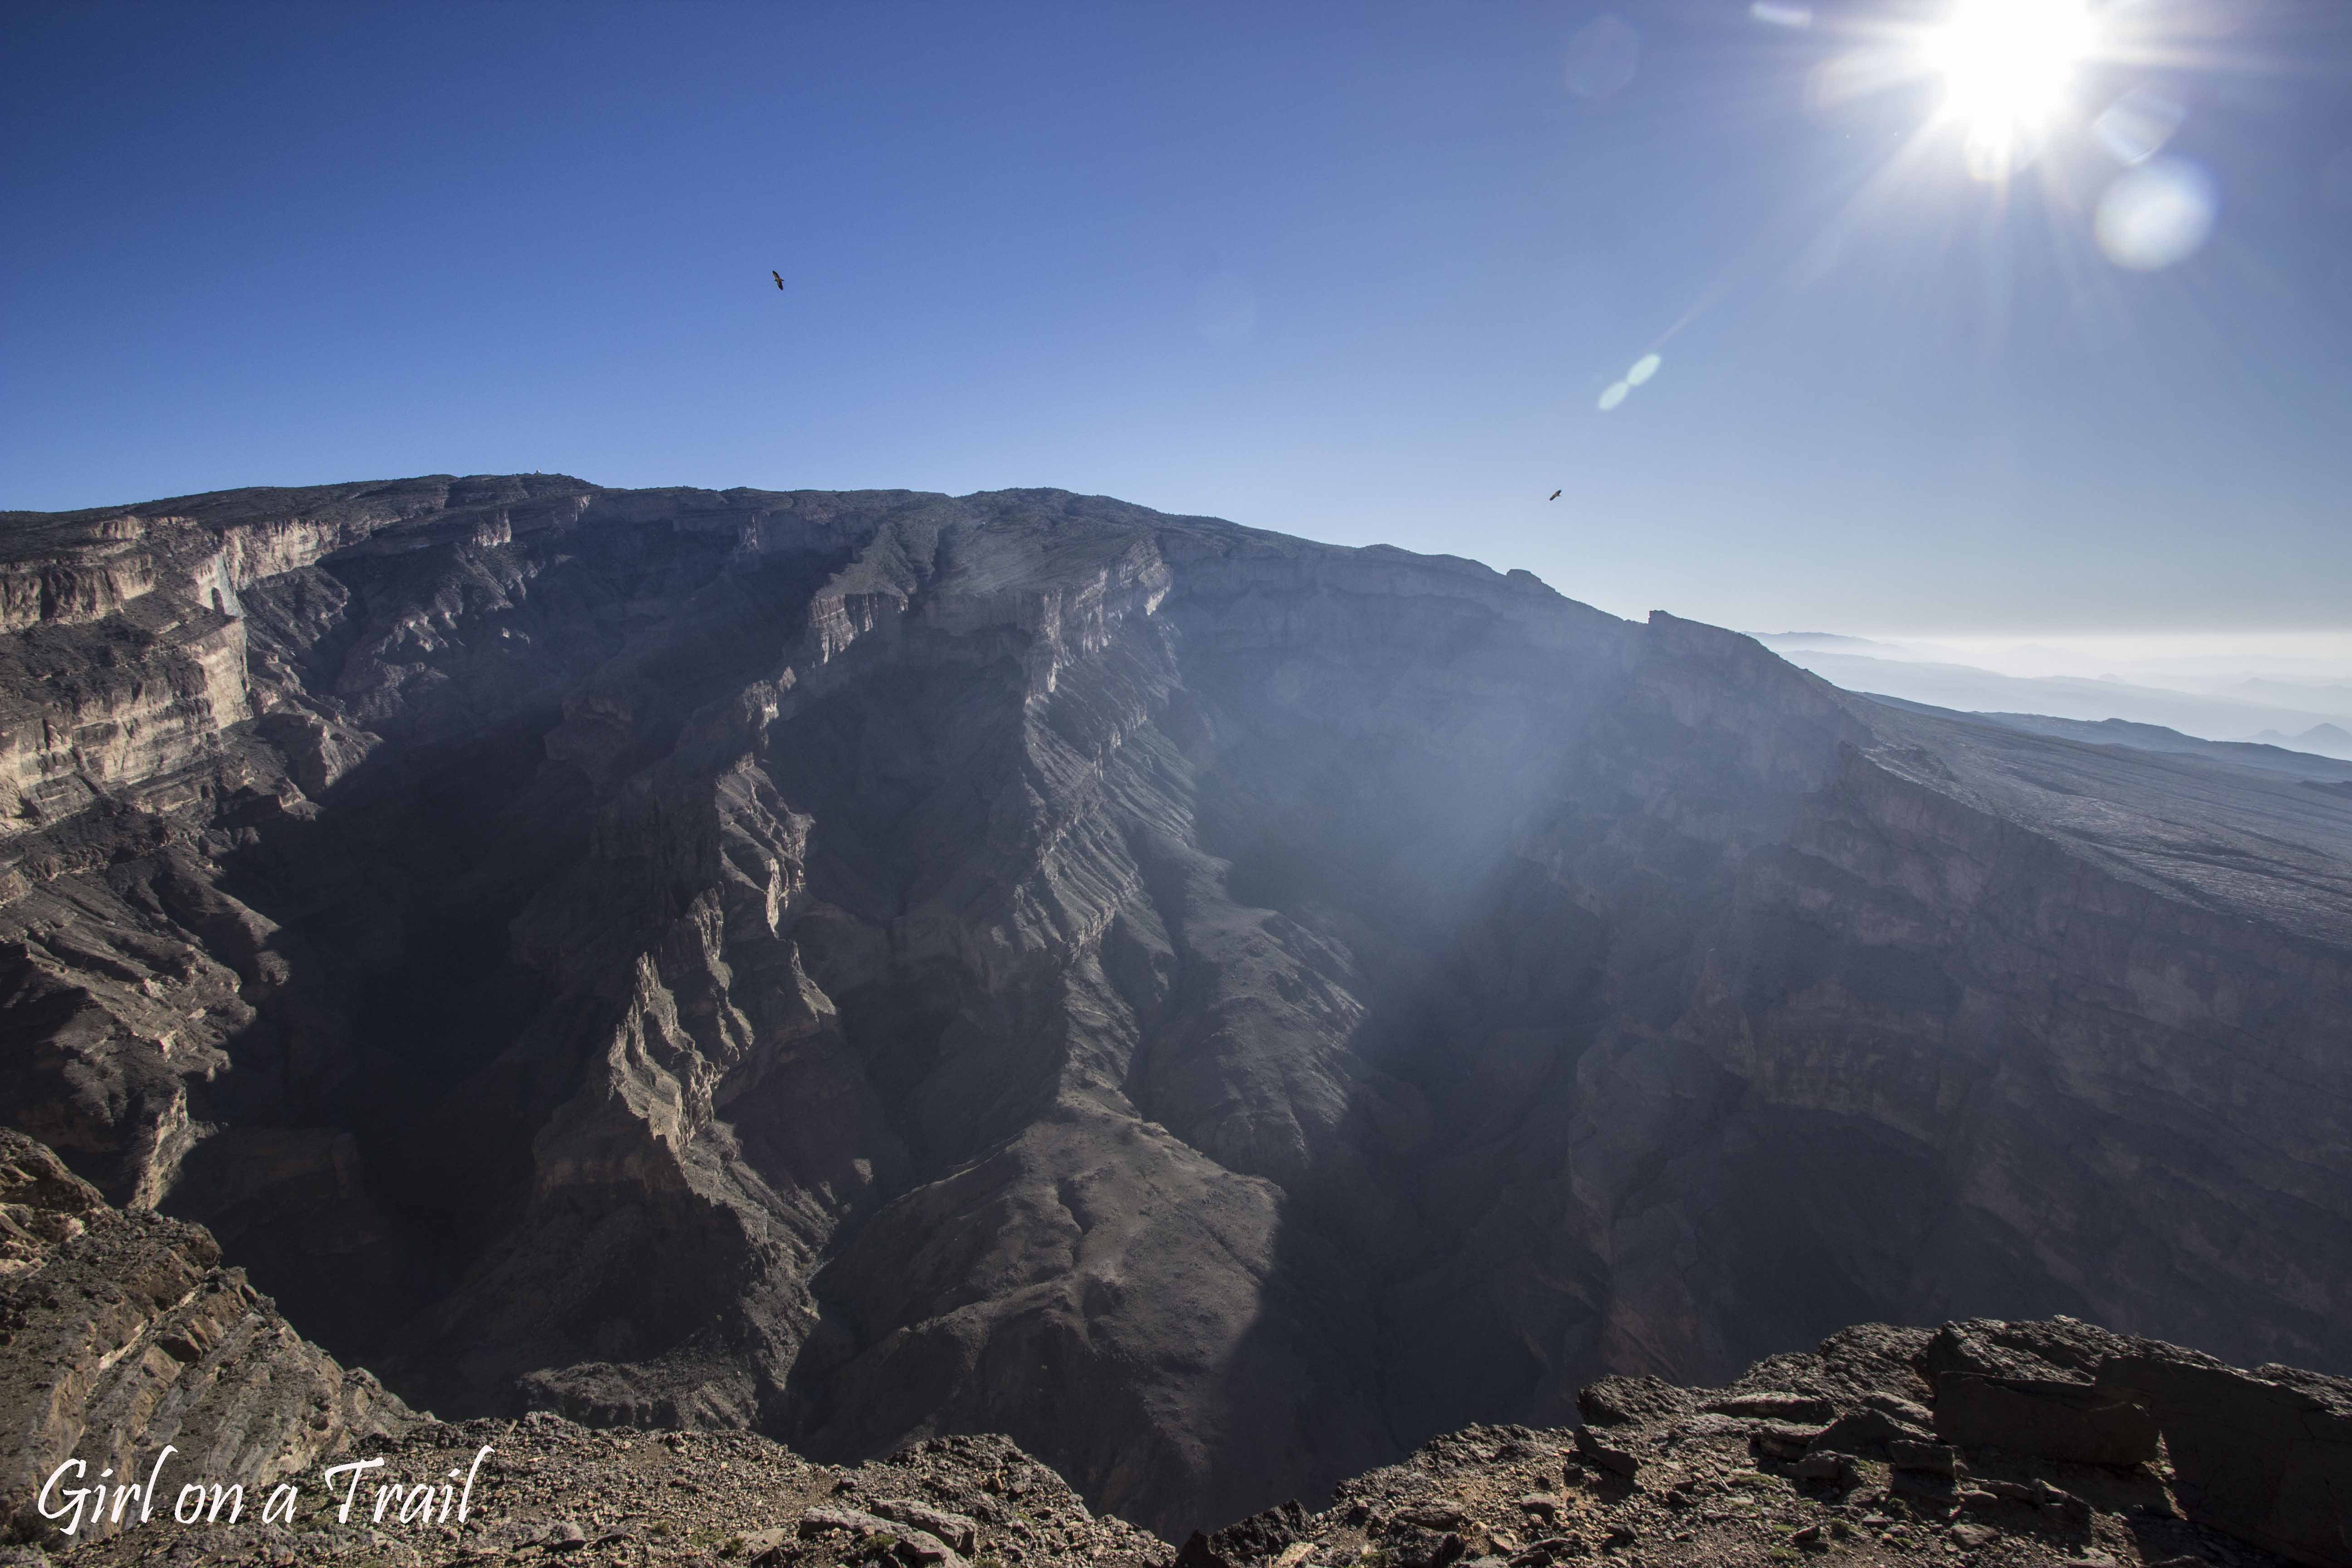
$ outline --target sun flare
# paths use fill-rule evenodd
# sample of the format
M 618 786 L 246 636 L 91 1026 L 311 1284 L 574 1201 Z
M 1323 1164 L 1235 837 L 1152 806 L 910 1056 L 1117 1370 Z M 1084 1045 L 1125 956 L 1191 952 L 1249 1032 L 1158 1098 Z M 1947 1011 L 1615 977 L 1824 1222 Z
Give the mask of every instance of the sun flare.
M 2013 148 L 2040 135 L 2067 103 L 2075 71 L 2096 43 L 2095 16 L 2086 0 L 1956 0 L 1948 19 L 1927 37 L 1922 47 L 1927 63 L 1945 82 L 1945 113 L 1964 127 L 1973 149 L 2005 162 Z

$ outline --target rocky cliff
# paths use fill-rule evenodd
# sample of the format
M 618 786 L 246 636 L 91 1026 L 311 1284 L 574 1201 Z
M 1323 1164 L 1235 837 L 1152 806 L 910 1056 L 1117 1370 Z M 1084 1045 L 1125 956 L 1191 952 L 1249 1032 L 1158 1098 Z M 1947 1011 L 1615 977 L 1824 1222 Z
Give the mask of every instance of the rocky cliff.
M 1608 1371 L 1706 1383 L 1848 1322 L 2066 1313 L 2254 1361 L 2352 1366 L 2352 803 L 2286 777 L 1890 708 L 1832 689 L 1743 638 L 1661 615 L 1633 625 L 1465 561 L 1332 547 L 1061 493 L 624 491 L 535 476 L 244 491 L 0 522 L 0 1111 L 118 1201 L 201 1223 L 309 1334 L 447 1416 L 549 1408 L 590 1424 L 759 1429 L 845 1461 L 940 1433 L 1007 1431 L 1103 1507 L 1171 1531 L 1318 1489 L 1466 1422 L 1567 1422 L 1579 1387 Z
M 48 1533 L 37 1509 L 46 1488 L 56 1508 L 71 1490 L 145 1488 L 162 1449 L 176 1448 L 180 1464 L 218 1484 L 261 1491 L 363 1438 L 395 1436 L 416 1420 L 365 1372 L 348 1373 L 288 1325 L 237 1269 L 222 1268 L 216 1243 L 202 1227 L 147 1212 L 118 1211 L 35 1140 L 0 1130 L 0 1529 L 15 1540 Z M 141 1517 L 135 1507 L 77 1521 L 81 1542 L 111 1535 Z

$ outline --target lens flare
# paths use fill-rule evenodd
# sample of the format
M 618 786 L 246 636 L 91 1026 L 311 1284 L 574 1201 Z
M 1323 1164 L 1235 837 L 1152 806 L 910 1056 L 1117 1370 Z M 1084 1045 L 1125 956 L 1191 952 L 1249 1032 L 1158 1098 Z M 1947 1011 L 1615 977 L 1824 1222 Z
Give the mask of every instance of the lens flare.
M 2096 47 L 2096 26 L 2087 0 L 1957 0 L 1946 21 L 1927 35 L 1921 46 L 1927 65 L 1944 80 L 1946 115 L 1965 127 L 1971 167 L 1987 178 L 2003 175 L 2027 156 L 2054 115 L 2065 108 L 2076 69 Z
M 2139 165 L 2162 150 L 2185 121 L 2186 110 L 2182 105 L 2158 92 L 2144 88 L 2127 92 L 2092 122 L 2093 136 L 2117 162 L 2129 165 Z
M 2135 271 L 2155 272 L 2182 262 L 2201 247 L 2212 232 L 2219 211 L 2219 195 L 2210 178 L 2201 169 L 2180 159 L 2155 158 L 2118 178 L 2102 198 L 2095 216 L 2095 235 L 2102 248 L 2117 266 Z

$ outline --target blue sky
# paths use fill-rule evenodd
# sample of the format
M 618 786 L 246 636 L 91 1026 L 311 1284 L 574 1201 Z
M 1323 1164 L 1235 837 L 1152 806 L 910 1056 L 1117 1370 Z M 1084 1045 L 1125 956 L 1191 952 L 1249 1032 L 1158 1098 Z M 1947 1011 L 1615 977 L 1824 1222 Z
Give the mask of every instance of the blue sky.
M 2168 35 L 2167 61 L 2089 68 L 2041 161 L 2005 188 L 1970 179 L 1927 79 L 1834 102 L 1820 88 L 1866 26 L 1932 19 L 1942 0 L 1817 4 L 1809 28 L 1769 25 L 1730 0 L 1572 3 L 908 5 L 45 5 L 16 0 L 0 62 L 0 507 L 72 508 L 237 485 L 541 468 L 614 485 L 1077 489 L 1311 536 L 1474 555 L 1624 615 L 1657 607 L 1749 629 L 1824 628 L 1883 634 L 2164 632 L 2352 627 L 2352 8 L 2336 0 L 2140 0 Z M 2187 110 L 2164 156 L 2210 183 L 2220 216 L 2201 249 L 2154 273 L 2116 267 L 2091 237 L 2099 194 L 2125 173 L 2074 122 L 2137 86 Z M 1661 370 L 1611 413 L 1600 395 L 1653 351 Z

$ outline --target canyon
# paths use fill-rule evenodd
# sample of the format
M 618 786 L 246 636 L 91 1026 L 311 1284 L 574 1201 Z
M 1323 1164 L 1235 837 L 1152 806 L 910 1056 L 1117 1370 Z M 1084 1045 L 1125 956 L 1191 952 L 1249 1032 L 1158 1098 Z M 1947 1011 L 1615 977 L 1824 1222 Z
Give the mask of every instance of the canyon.
M 823 1463 L 855 1465 L 923 1441 L 1004 1433 L 1087 1502 L 1174 1539 L 1398 1461 L 1434 1435 L 1478 1424 L 1562 1428 L 1607 1374 L 1712 1386 L 1855 1323 L 2072 1318 L 2255 1363 L 2352 1370 L 2352 763 L 2281 770 L 2112 744 L 1844 693 L 1739 636 L 1662 614 L 1630 623 L 1472 561 L 1331 546 L 1076 494 L 630 490 L 530 474 L 234 491 L 64 514 L 0 513 L 0 1117 L 131 1223 L 173 1230 L 188 1289 L 219 1263 L 218 1324 L 271 1297 L 335 1444 L 436 1415 L 769 1436 Z

